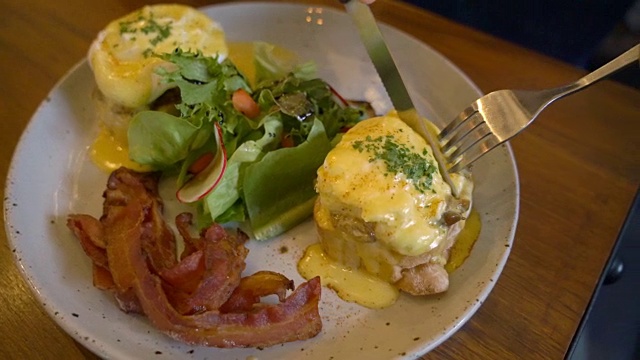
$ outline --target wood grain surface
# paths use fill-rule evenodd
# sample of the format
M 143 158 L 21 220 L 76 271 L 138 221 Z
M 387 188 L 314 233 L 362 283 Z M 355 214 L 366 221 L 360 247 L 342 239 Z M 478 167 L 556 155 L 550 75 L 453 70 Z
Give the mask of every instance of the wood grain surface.
M 513 250 L 503 273 L 493 291 L 477 313 L 462 329 L 424 358 L 429 359 L 559 359 L 564 357 L 600 276 L 640 181 L 640 91 L 609 81 L 604 82 L 553 105 L 526 131 L 511 142 L 517 161 L 521 184 L 521 213 Z M 95 35 L 110 21 L 152 1 L 127 1 L 105 0 L 94 2 L 75 0 L 0 0 L 3 10 L 0 14 L 0 82 L 2 89 L 0 100 L 0 177 L 6 178 L 12 154 L 22 132 L 38 105 L 59 79 L 76 63 L 82 59 Z M 556 86 L 576 79 L 585 73 L 571 66 L 484 34 L 398 1 L 379 0 L 371 6 L 378 19 L 416 37 L 446 56 L 485 92 L 505 88 L 540 88 Z M 47 315 L 21 276 L 4 232 L 0 240 L 0 359 L 90 359 L 96 357 L 60 329 Z M 316 0 L 302 3 L 339 7 L 338 0 Z M 218 1 L 185 1 L 194 6 L 209 5 Z

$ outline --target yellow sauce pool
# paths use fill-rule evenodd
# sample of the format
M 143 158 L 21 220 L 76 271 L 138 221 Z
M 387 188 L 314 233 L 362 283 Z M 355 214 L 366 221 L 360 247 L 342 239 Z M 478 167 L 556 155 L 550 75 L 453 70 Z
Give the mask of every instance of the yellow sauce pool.
M 316 276 L 320 276 L 322 285 L 333 289 L 341 299 L 350 302 L 354 302 L 369 308 L 378 309 L 390 306 L 396 301 L 399 295 L 399 290 L 394 286 L 362 270 L 352 269 L 330 259 L 324 253 L 320 244 L 313 244 L 307 248 L 303 257 L 298 263 L 298 272 L 306 279 L 310 279 Z
M 106 172 L 110 173 L 122 166 L 138 171 L 148 171 L 153 170 L 149 167 L 141 165 L 129 159 L 128 147 L 122 144 L 108 131 L 103 128 L 100 131 L 89 150 L 90 158 L 95 165 Z
M 445 268 L 448 273 L 451 273 L 463 264 L 470 254 L 475 243 L 479 236 L 481 229 L 481 220 L 478 212 L 473 208 L 466 221 L 465 226 L 459 235 L 456 241 L 450 250 L 450 256 Z

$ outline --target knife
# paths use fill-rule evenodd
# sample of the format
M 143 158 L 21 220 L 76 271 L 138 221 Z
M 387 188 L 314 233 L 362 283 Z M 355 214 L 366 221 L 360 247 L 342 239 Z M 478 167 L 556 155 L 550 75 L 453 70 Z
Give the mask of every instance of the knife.
M 370 8 L 359 0 L 340 0 L 345 6 L 347 12 L 351 17 L 357 28 L 363 43 L 399 117 L 404 122 L 425 139 L 430 146 L 444 180 L 450 186 L 453 196 L 458 197 L 458 191 L 449 174 L 444 156 L 441 151 L 439 143 L 436 138 L 427 128 L 424 120 L 418 113 L 412 101 L 383 37 Z

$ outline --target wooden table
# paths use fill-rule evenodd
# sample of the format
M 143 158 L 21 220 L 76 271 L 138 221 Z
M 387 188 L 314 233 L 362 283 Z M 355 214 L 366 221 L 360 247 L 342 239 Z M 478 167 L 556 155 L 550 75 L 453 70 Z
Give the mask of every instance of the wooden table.
M 521 214 L 514 246 L 506 268 L 490 296 L 473 318 L 460 331 L 424 358 L 559 359 L 565 355 L 600 276 L 640 181 L 640 91 L 605 80 L 599 85 L 551 106 L 534 125 L 512 142 L 521 179 Z M 152 1 L 135 0 L 129 1 L 103 0 L 99 2 L 34 0 L 1 0 L 2 8 L 0 98 L 1 178 L 6 178 L 12 153 L 21 133 L 38 105 L 59 78 L 84 56 L 93 37 L 109 21 Z M 459 67 L 485 92 L 503 88 L 539 88 L 555 86 L 579 78 L 583 71 L 396 1 L 379 0 L 371 7 L 379 19 L 417 37 L 446 56 Z M 0 243 L 0 358 L 96 358 L 60 329 L 46 314 L 21 276 L 15 264 L 6 237 L 3 233 Z M 315 0 L 302 2 L 339 7 L 336 0 Z M 187 1 L 194 6 L 203 6 L 217 1 Z

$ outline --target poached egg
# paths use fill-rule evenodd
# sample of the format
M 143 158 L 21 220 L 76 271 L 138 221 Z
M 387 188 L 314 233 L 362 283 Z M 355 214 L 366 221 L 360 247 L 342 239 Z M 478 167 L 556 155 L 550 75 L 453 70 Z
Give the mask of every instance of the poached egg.
M 220 25 L 205 14 L 188 6 L 173 4 L 163 4 L 144 7 L 109 23 L 98 35 L 90 47 L 88 57 L 98 87 L 106 98 L 126 108 L 136 108 L 147 105 L 164 93 L 171 85 L 162 82 L 160 77 L 155 73 L 159 68 L 170 66 L 167 62 L 153 55 L 157 54 L 170 53 L 177 49 L 194 52 L 199 51 L 205 56 L 218 56 L 221 61 L 227 56 L 228 50 L 223 29 Z

